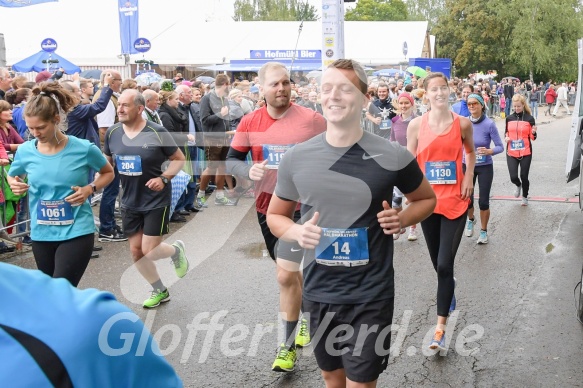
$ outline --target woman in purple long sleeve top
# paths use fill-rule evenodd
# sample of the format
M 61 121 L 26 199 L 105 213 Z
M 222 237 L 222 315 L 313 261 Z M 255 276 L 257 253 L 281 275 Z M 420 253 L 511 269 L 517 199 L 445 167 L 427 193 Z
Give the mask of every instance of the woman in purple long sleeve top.
M 487 227 L 490 215 L 489 202 L 490 192 L 494 175 L 492 155 L 501 153 L 504 149 L 502 141 L 499 135 L 498 130 L 494 122 L 486 116 L 485 109 L 485 104 L 483 98 L 477 94 L 470 94 L 467 99 L 467 103 L 470 114 L 469 118 L 473 125 L 473 134 L 476 152 L 476 160 L 473 179 L 474 187 L 477 179 L 479 186 L 479 202 L 481 230 L 477 243 L 482 244 L 488 243 Z M 474 215 L 474 201 L 472 196 L 469 206 L 468 213 L 468 218 L 465 231 L 467 238 L 472 236 L 475 222 Z M 494 144 L 494 148 L 490 148 L 492 141 Z
M 407 128 L 412 119 L 416 117 L 415 112 L 415 107 L 414 98 L 407 92 L 401 93 L 393 104 L 395 108 L 399 113 L 398 115 L 392 118 L 392 126 L 390 134 L 390 141 L 396 141 L 401 145 L 407 147 Z M 393 194 L 392 207 L 399 212 L 402 210 L 402 201 L 403 195 L 396 186 L 394 187 Z M 416 225 L 412 225 L 409 230 L 408 240 L 413 241 L 417 240 L 417 234 Z M 393 239 L 396 240 L 400 237 L 400 234 L 393 234 Z M 405 233 L 405 229 L 402 229 L 401 234 Z

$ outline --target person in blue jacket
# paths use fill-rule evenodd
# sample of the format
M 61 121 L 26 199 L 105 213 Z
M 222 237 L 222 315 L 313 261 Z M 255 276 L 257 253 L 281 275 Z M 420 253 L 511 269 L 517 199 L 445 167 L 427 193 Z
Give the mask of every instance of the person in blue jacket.
M 490 207 L 489 209 L 490 195 L 494 173 L 492 156 L 503 152 L 504 147 L 497 128 L 495 124 L 486 114 L 485 102 L 481 95 L 477 94 L 470 94 L 467 98 L 467 103 L 470 113 L 469 119 L 472 123 L 473 129 L 473 136 L 476 153 L 476 158 L 473 177 L 473 186 L 478 180 L 479 186 L 479 199 L 478 203 L 480 211 L 480 218 L 481 228 L 479 237 L 477 241 L 478 244 L 488 244 L 488 238 L 487 227 L 490 216 Z M 473 234 L 475 221 L 474 216 L 474 199 L 471 195 L 468 210 L 468 219 L 466 224 L 465 235 L 470 238 Z M 465 173 L 465 154 L 463 167 Z M 492 143 L 494 143 L 494 147 L 490 148 Z
M 0 293 L 6 298 L 0 311 L 0 386 L 5 387 L 153 387 L 175 388 L 184 386 L 172 367 L 163 357 L 154 339 L 137 315 L 116 300 L 112 294 L 94 289 L 79 290 L 63 279 L 52 279 L 39 271 L 26 269 L 0 262 Z
M 32 249 L 38 269 L 50 276 L 67 278 L 74 287 L 78 284 L 89 262 L 94 247 L 94 231 L 95 227 L 91 207 L 87 200 L 90 195 L 109 184 L 113 179 L 113 169 L 96 145 L 84 140 L 63 134 L 65 117 L 75 107 L 77 98 L 57 83 L 46 81 L 33 89 L 33 96 L 26 105 L 24 115 L 28 128 L 35 140 L 29 141 L 20 146 L 9 171 L 7 179 L 14 194 L 21 195 L 28 191 L 30 208 Z M 89 184 L 87 178 L 90 170 L 99 171 L 99 177 Z M 28 183 L 23 182 L 21 178 L 24 174 L 28 175 Z
M 467 104 L 467 99 L 470 94 L 474 92 L 474 88 L 472 84 L 464 84 L 462 90 L 462 99 L 456 103 L 452 105 L 452 111 L 457 114 L 464 117 L 469 117 L 470 115 Z
M 97 123 L 94 116 L 103 112 L 106 108 L 114 91 L 108 86 L 113 80 L 112 74 L 106 74 L 104 81 L 104 86 L 100 95 L 93 103 L 87 104 L 82 104 L 80 91 L 79 87 L 72 82 L 61 82 L 62 86 L 68 91 L 74 93 L 77 99 L 77 104 L 67 116 L 67 135 L 87 140 L 99 147 L 100 143 Z

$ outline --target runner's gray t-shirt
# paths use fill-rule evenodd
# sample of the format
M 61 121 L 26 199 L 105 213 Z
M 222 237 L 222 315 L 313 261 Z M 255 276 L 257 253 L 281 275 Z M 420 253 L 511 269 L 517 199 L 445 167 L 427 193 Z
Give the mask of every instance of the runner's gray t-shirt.
M 316 250 L 306 250 L 304 257 L 304 298 L 316 302 L 338 304 L 356 304 L 394 298 L 393 235 L 385 235 L 378 222 L 377 215 L 382 209 L 383 199 L 391 204 L 394 185 L 406 194 L 416 190 L 423 180 L 423 175 L 413 155 L 400 145 L 364 131 L 363 138 L 351 147 L 339 148 L 329 145 L 325 138 L 325 133 L 317 136 L 288 150 L 280 163 L 275 194 L 282 199 L 302 202 L 302 221 L 310 219 L 316 210 L 320 213 L 318 225 L 323 228 L 348 229 L 363 228 L 368 245 L 368 263 L 349 266 L 345 260 L 342 265 L 325 265 L 316 260 Z M 331 248 L 334 243 L 323 244 L 321 239 L 319 249 Z M 342 256 L 342 243 L 333 249 Z M 355 252 L 351 242 L 344 252 Z
M 154 191 L 145 186 L 150 179 L 160 177 L 163 171 L 163 166 L 170 156 L 174 154 L 178 148 L 170 133 L 163 127 L 155 123 L 148 121 L 144 129 L 133 138 L 128 138 L 120 122 L 107 129 L 104 146 L 104 153 L 112 157 L 120 174 L 120 178 L 123 190 L 121 207 L 137 211 L 146 211 L 171 205 L 171 185 L 170 181 L 161 191 Z

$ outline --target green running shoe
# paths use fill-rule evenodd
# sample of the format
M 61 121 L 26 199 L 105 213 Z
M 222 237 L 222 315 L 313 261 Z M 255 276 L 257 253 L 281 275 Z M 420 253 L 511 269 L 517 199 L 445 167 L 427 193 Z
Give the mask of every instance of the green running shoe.
M 238 204 L 234 201 L 233 201 L 226 197 L 221 197 L 223 198 L 215 198 L 214 204 L 217 206 L 235 206 Z
M 310 334 L 308 328 L 308 323 L 306 319 L 302 318 L 301 319 L 299 323 L 299 327 L 295 340 L 296 346 L 300 347 L 304 347 L 309 345 L 311 343 L 311 339 Z
M 157 290 L 153 290 L 151 295 L 148 299 L 143 302 L 143 307 L 146 308 L 153 308 L 158 306 L 162 303 L 166 302 L 170 300 L 170 296 L 168 291 L 167 289 L 163 291 L 162 291 L 158 289 Z
M 195 201 L 195 206 L 199 208 L 208 208 L 207 200 L 206 197 L 197 197 Z
M 179 253 L 177 258 L 172 258 L 175 268 L 176 273 L 179 278 L 181 278 L 185 276 L 187 272 L 189 267 L 189 263 L 185 253 L 185 247 L 184 242 L 180 240 L 176 240 L 172 245 L 174 247 L 178 249 Z
M 291 372 L 294 370 L 297 357 L 296 351 L 295 347 L 289 347 L 284 343 L 278 348 L 278 352 L 275 360 L 272 366 L 272 370 L 278 372 Z

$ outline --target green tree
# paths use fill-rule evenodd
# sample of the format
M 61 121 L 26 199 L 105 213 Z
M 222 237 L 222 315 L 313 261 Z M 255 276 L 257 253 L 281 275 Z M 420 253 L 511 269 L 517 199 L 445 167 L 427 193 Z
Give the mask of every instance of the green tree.
M 509 75 L 537 80 L 556 79 L 575 79 L 577 74 L 577 40 L 583 32 L 583 21 L 582 12 L 577 0 L 556 0 L 549 2 L 542 0 L 515 0 L 509 1 L 495 0 L 477 2 L 473 0 L 446 0 L 445 9 L 432 32 L 436 37 L 438 56 L 452 58 L 460 77 L 476 71 L 497 70 L 502 76 Z
M 477 2 L 473 0 L 446 0 L 444 10 L 432 32 L 436 37 L 437 53 L 439 57 L 451 58 L 458 74 L 464 77 L 468 74 L 480 70 L 484 71 L 494 69 L 500 69 L 500 59 L 504 57 L 510 34 L 504 23 L 496 18 L 495 8 L 500 6 L 501 0 L 495 0 L 488 2 Z
M 415 21 L 428 21 L 429 32 L 437 23 L 439 18 L 444 11 L 445 7 L 445 0 L 408 0 L 406 3 L 408 15 L 409 16 L 408 20 Z
M 306 0 L 236 0 L 234 4 L 234 15 L 233 19 L 236 21 L 298 21 L 302 20 L 309 21 L 318 21 L 317 10 L 313 5 L 308 4 Z
M 408 20 L 407 6 L 402 0 L 359 0 L 354 9 L 350 10 L 345 13 L 345 20 L 350 21 L 404 21 Z
M 531 78 L 540 79 L 541 75 L 555 79 L 564 80 L 577 79 L 577 40 L 583 32 L 583 18 L 578 0 L 560 0 L 549 2 L 542 0 L 522 0 L 519 8 L 516 4 L 513 8 L 514 22 L 507 66 L 508 70 L 527 75 Z M 507 13 L 511 11 L 507 9 L 500 11 Z

